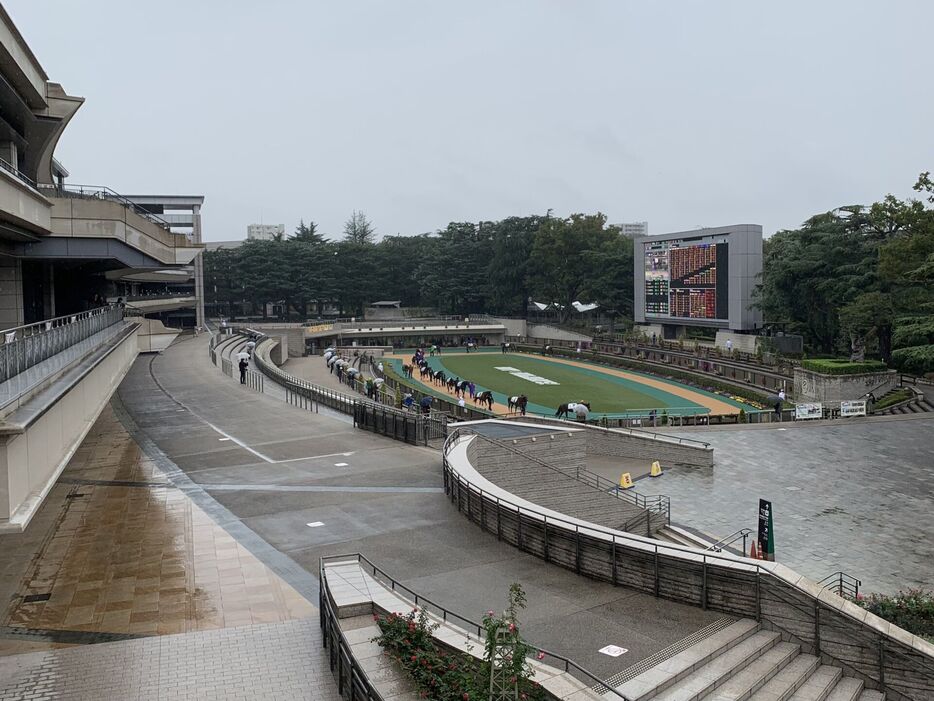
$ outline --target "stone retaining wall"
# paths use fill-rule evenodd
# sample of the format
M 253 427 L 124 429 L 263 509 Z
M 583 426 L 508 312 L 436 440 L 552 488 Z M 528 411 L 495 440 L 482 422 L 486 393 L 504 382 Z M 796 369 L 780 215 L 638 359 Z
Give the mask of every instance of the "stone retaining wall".
M 895 370 L 845 375 L 833 375 L 819 373 L 796 366 L 794 370 L 794 396 L 798 402 L 819 402 L 827 406 L 838 406 L 841 401 L 861 400 L 867 393 L 872 392 L 878 399 L 898 385 L 898 374 Z

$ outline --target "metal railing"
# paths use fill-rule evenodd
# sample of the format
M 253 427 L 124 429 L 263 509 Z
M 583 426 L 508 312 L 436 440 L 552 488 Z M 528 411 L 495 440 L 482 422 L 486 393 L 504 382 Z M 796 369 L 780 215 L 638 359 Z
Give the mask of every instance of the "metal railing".
M 38 189 L 52 192 L 52 196 L 107 200 L 117 202 L 140 216 L 169 231 L 171 226 L 166 220 L 140 206 L 106 186 L 84 185 L 75 185 L 69 184 L 64 186 L 45 184 L 39 184 Z
M 36 182 L 27 176 L 5 160 L 0 157 L 0 168 L 1 168 L 34 189 L 38 190 Z
M 317 413 L 321 405 L 353 417 L 356 427 L 409 443 L 419 445 L 428 445 L 430 441 L 443 439 L 447 434 L 447 417 L 432 413 L 426 415 L 403 409 L 389 407 L 361 396 L 352 396 L 319 386 L 290 375 L 266 360 L 260 345 L 272 340 L 260 333 L 253 332 L 258 339 L 253 355 L 253 361 L 260 372 L 285 389 L 285 398 L 288 403 Z
M 328 556 L 320 558 L 319 567 L 319 580 L 322 584 L 320 594 L 323 604 L 325 598 L 332 598 L 326 603 L 330 606 L 332 613 L 335 606 L 327 584 L 326 563 L 333 561 L 347 561 L 355 558 L 360 566 L 376 580 L 401 597 L 409 599 L 416 607 L 420 607 L 431 615 L 445 623 L 450 623 L 477 637 L 478 643 L 482 645 L 485 639 L 485 630 L 481 624 L 453 612 L 410 589 L 374 564 L 362 554 L 355 554 Z M 630 701 L 624 694 L 607 685 L 605 681 L 568 658 L 549 651 L 526 641 L 531 648 L 529 658 L 539 663 L 558 668 L 571 675 L 603 694 L 611 693 L 622 701 Z
M 745 555 L 747 551 L 746 546 L 748 537 L 753 531 L 748 528 L 743 528 L 719 540 L 715 543 L 709 546 L 706 550 L 717 552 L 721 552 L 733 543 L 742 538 L 743 544 L 741 554 Z
M 26 325 L 0 330 L 0 383 L 15 376 L 112 325 L 121 322 L 124 317 L 124 309 L 117 305 L 110 305 L 75 314 L 62 316 Z
M 708 449 L 711 443 L 705 441 L 663 433 L 654 432 L 643 428 L 612 427 L 604 426 L 599 423 L 586 423 L 557 418 L 549 414 L 538 414 L 528 411 L 525 415 L 516 413 L 507 416 L 520 421 L 524 418 L 533 418 L 545 425 L 550 423 L 591 430 L 597 430 L 650 439 L 657 441 Z
M 858 598 L 862 581 L 845 572 L 838 571 L 817 582 L 824 588 L 831 591 L 842 597 L 847 598 L 854 599 Z
M 339 625 L 335 602 L 327 584 L 323 557 L 319 565 L 319 618 L 322 631 L 322 645 L 328 652 L 328 660 L 330 671 L 336 675 L 339 695 L 348 701 L 382 701 L 382 696 L 370 682 L 364 670 L 351 652 L 351 647 Z
M 890 625 L 848 602 L 830 603 L 775 568 L 775 564 L 724 553 L 693 549 L 552 515 L 518 505 L 474 485 L 451 465 L 450 454 L 461 436 L 458 429 L 451 431 L 443 449 L 444 488 L 452 503 L 481 529 L 533 556 L 588 577 L 683 603 L 742 617 L 768 621 L 776 629 L 810 647 L 816 655 L 826 654 L 850 675 L 866 677 L 900 698 L 922 701 L 934 698 L 934 651 L 919 638 L 906 639 L 907 632 L 896 637 L 888 632 Z

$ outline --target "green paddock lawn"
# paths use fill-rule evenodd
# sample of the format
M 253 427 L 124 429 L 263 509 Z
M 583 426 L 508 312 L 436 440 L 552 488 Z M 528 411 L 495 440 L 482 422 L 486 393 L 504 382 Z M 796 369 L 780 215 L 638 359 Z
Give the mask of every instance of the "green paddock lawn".
M 477 353 L 443 357 L 430 359 L 432 366 L 442 365 L 446 372 L 474 382 L 479 386 L 507 396 L 526 394 L 530 403 L 553 409 L 566 402 L 586 401 L 590 403 L 593 412 L 612 414 L 641 409 L 692 406 L 694 403 L 680 397 L 621 378 L 601 373 L 597 370 L 584 369 L 519 354 Z M 496 370 L 496 366 L 509 366 L 559 383 L 559 385 L 538 385 L 530 381 L 516 377 L 505 371 Z

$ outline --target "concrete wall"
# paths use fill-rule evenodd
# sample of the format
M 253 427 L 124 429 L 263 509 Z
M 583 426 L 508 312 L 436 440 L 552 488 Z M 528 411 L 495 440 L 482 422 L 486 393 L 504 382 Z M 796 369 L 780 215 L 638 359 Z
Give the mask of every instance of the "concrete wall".
M 2 218 L 34 231 L 44 233 L 49 231 L 51 227 L 51 203 L 44 197 L 13 175 L 0 168 L 0 212 Z
M 841 401 L 858 400 L 871 391 L 877 399 L 897 386 L 898 373 L 893 370 L 852 375 L 827 375 L 796 367 L 794 371 L 794 396 L 797 402 L 819 402 L 827 406 L 838 405 Z
M 132 364 L 138 353 L 136 328 L 94 364 L 45 411 L 30 413 L 30 403 L 7 418 L 6 433 L 0 436 L 0 533 L 23 531 L 60 474 L 80 444 Z M 18 417 L 26 415 L 26 424 L 17 424 Z M 32 402 L 43 401 L 40 394 Z M 56 390 L 54 383 L 46 392 Z M 69 381 L 62 377 L 59 382 Z
M 720 348 L 725 350 L 727 341 L 732 341 L 732 346 L 733 350 L 740 351 L 751 354 L 755 354 L 756 350 L 756 335 L 735 333 L 727 330 L 718 330 L 716 336 L 715 345 Z
M 201 248 L 191 246 L 185 236 L 171 233 L 153 222 L 137 214 L 121 203 L 106 199 L 67 197 L 50 197 L 53 206 L 51 216 L 51 229 L 54 237 L 116 239 L 164 264 L 190 264 Z
M 529 323 L 527 335 L 530 339 L 552 339 L 559 340 L 576 341 L 588 343 L 592 341 L 592 337 L 584 334 L 568 331 L 551 325 L 543 324 L 535 324 Z
M 302 357 L 305 353 L 305 329 L 299 324 L 295 325 L 287 324 L 253 324 L 249 327 L 276 339 L 284 339 L 284 345 L 289 357 Z M 327 346 L 319 346 L 323 348 Z
M 24 320 L 22 273 L 22 260 L 0 256 L 0 329 L 9 328 L 22 325 Z
M 586 454 L 638 459 L 650 461 L 659 460 L 663 465 L 683 465 L 709 467 L 713 465 L 713 449 L 697 443 L 678 443 L 677 439 L 664 437 L 654 438 L 647 433 L 633 432 L 626 429 L 606 429 L 589 425 L 575 425 L 574 428 L 580 428 L 582 437 L 586 439 Z M 516 419 L 525 423 L 555 425 L 555 421 L 547 418 L 526 416 Z
M 578 468 L 586 468 L 587 441 L 586 432 L 558 432 L 548 435 L 526 436 L 499 440 L 521 453 L 542 461 L 553 467 L 572 471 Z M 513 460 L 521 461 L 521 458 L 508 450 L 484 442 L 483 459 L 492 459 L 499 464 Z

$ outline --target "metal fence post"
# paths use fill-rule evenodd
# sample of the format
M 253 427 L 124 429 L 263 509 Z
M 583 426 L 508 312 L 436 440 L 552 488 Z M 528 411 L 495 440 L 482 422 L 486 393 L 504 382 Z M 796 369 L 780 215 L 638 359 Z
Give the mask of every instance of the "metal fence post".
M 611 565 L 611 581 L 614 586 L 617 584 L 617 566 L 616 547 L 615 534 L 611 541 L 611 556 L 612 560 Z
M 579 526 L 575 525 L 576 554 L 575 570 L 577 574 L 580 574 L 581 568 L 581 544 Z

